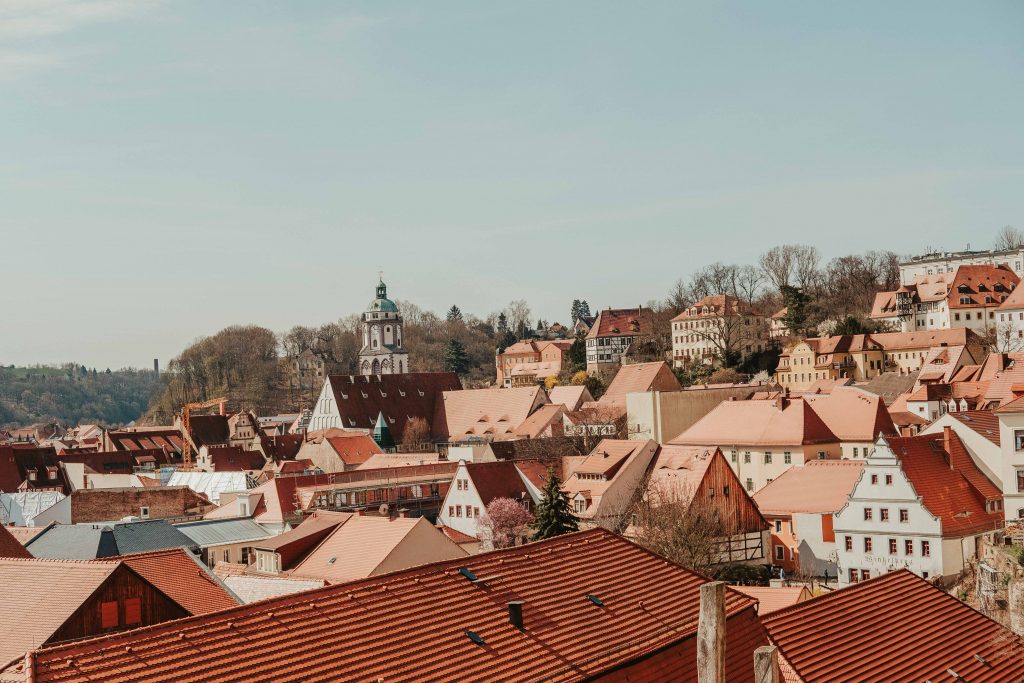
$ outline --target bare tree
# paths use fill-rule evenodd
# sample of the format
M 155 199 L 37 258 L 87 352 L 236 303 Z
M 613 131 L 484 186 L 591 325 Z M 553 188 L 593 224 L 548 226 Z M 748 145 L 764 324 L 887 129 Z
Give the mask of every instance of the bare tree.
M 998 251 L 1007 251 L 1024 247 L 1024 233 L 1020 230 L 1010 225 L 1007 225 L 1000 229 L 996 236 L 993 248 Z
M 980 335 L 982 344 L 988 347 L 990 351 L 997 353 L 1011 353 L 1024 351 L 1024 340 L 1020 337 L 1018 332 L 1012 322 L 1000 322 L 993 327 L 988 329 L 985 334 Z
M 668 309 L 675 315 L 685 309 L 691 302 L 689 291 L 687 284 L 681 278 L 676 280 L 669 292 L 664 305 Z
M 633 509 L 633 523 L 628 532 L 641 546 L 698 572 L 708 574 L 723 561 L 722 540 L 731 536 L 731 531 L 717 510 L 711 506 L 694 504 L 694 491 L 692 486 L 666 486 L 654 481 L 644 488 L 645 493 L 636 503 Z
M 797 286 L 805 292 L 812 292 L 819 281 L 820 274 L 819 272 L 821 256 L 816 247 L 807 245 L 794 245 L 794 266 Z
M 759 264 L 765 276 L 775 289 L 780 289 L 784 286 L 790 285 L 794 276 L 795 266 L 796 247 L 792 245 L 784 245 L 771 248 L 760 257 Z
M 508 304 L 504 310 L 510 329 L 518 335 L 523 331 L 530 328 L 531 311 L 529 306 L 525 300 L 513 300 Z

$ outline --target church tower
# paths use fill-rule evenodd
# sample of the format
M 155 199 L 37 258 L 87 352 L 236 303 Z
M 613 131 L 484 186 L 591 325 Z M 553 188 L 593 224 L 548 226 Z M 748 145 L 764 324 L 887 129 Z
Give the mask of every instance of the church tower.
M 359 371 L 361 375 L 392 374 L 409 373 L 408 354 L 403 345 L 403 321 L 398 309 L 394 302 L 387 298 L 386 286 L 381 279 L 376 289 L 376 296 L 362 316 L 361 330 L 363 339 L 363 345 L 359 354 Z

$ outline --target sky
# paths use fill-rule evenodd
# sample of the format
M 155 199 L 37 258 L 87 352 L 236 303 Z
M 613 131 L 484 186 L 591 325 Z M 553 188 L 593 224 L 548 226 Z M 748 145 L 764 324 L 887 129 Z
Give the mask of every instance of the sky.
M 1024 2 L 998 2 L 574 2 L 320 2 L 313 0 L 0 0 L 0 364 L 76 361 L 92 367 L 163 366 L 189 343 L 231 324 L 260 324 L 277 331 L 336 320 L 366 307 L 382 268 L 391 296 L 441 313 L 453 305 L 482 316 L 524 298 L 538 318 L 566 322 L 572 299 L 587 299 L 593 308 L 632 306 L 664 297 L 674 281 L 713 261 L 748 263 L 776 243 L 811 243 L 827 257 L 873 249 L 987 248 L 1000 226 L 1024 226 Z

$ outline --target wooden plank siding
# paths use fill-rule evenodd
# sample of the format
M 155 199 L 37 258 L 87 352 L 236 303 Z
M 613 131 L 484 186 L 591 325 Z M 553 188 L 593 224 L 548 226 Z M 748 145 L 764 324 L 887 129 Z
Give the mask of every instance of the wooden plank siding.
M 69 618 L 44 644 L 95 636 L 163 622 L 184 617 L 191 614 L 125 565 L 121 565 Z M 116 627 L 102 628 L 102 604 L 106 602 L 117 602 L 118 622 Z M 126 601 L 132 598 L 140 599 L 141 622 L 132 624 L 126 624 Z
M 712 507 L 718 511 L 721 516 L 736 534 L 759 533 L 771 527 L 763 516 L 720 450 L 716 448 L 698 490 L 694 492 L 693 503 Z

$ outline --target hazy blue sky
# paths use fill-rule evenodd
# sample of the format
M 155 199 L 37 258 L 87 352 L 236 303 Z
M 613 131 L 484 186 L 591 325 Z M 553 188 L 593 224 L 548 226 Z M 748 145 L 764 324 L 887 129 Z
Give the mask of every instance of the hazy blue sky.
M 0 364 L 75 360 L 96 367 L 165 363 L 187 343 L 233 323 L 254 322 L 279 330 L 332 320 L 365 307 L 382 266 L 392 295 L 441 312 L 452 304 L 481 315 L 523 297 L 547 320 L 565 320 L 572 298 L 587 298 L 594 307 L 633 305 L 663 296 L 674 280 L 710 260 L 751 261 L 773 243 L 812 242 L 828 256 L 878 247 L 908 253 L 924 247 L 987 246 L 999 226 L 1024 222 L 1024 2 L 528 2 L 363 2 L 162 0 L 0 0 Z

